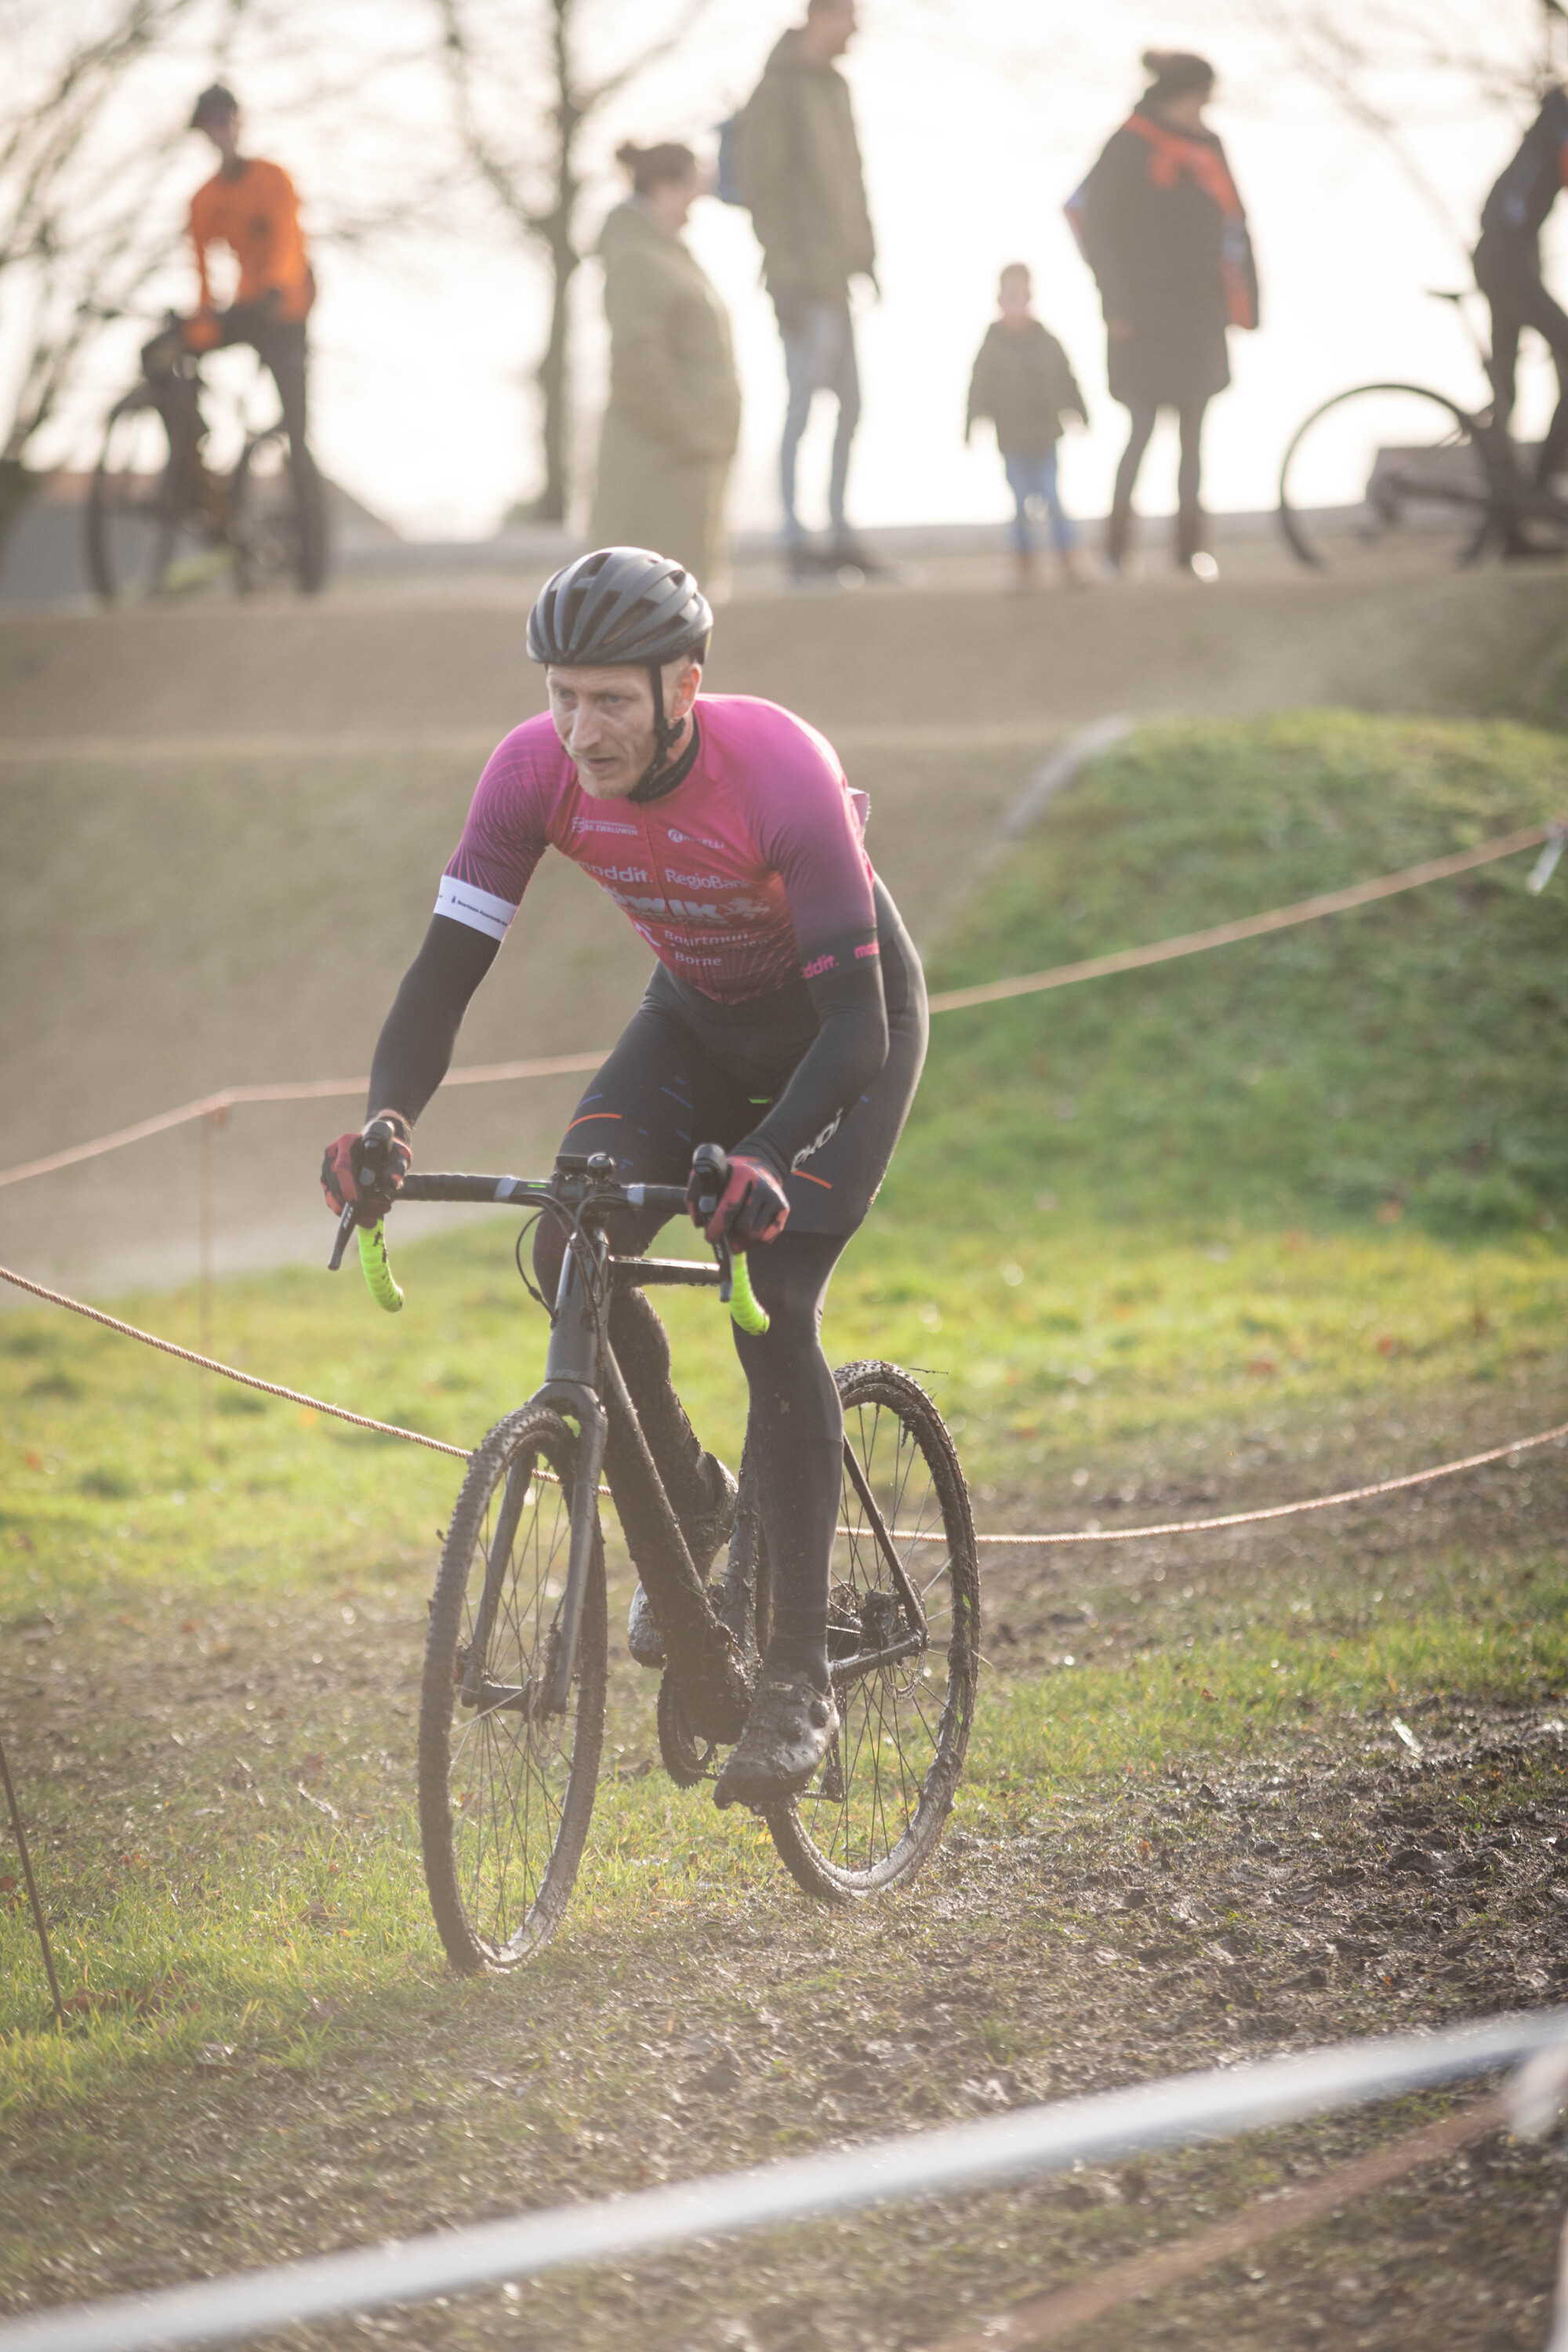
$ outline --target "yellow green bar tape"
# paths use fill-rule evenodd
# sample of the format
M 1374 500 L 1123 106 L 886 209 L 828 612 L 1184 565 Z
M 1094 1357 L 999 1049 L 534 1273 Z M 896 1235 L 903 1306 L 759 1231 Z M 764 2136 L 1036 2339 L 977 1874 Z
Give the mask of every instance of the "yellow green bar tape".
M 747 1259 L 742 1252 L 737 1251 L 732 1254 L 730 1311 L 738 1327 L 752 1336 L 761 1336 L 769 1329 L 771 1319 L 767 1312 L 758 1302 L 752 1286 Z
M 359 1227 L 357 1236 L 361 1264 L 371 1295 L 385 1311 L 395 1313 L 404 1306 L 404 1293 L 391 1272 L 383 1223 L 377 1223 L 374 1228 Z

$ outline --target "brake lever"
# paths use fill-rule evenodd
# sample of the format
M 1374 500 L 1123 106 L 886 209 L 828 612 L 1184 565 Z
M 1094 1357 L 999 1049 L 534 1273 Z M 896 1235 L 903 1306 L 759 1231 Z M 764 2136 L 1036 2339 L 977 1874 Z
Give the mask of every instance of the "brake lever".
M 331 1254 L 328 1263 L 328 1270 L 335 1272 L 340 1270 L 348 1242 L 354 1230 L 356 1220 L 354 1203 L 344 1205 L 340 1220 Z

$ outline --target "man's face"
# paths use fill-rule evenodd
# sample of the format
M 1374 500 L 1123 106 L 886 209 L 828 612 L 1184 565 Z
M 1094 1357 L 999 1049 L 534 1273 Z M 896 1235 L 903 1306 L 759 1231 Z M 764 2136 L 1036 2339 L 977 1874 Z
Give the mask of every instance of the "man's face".
M 202 122 L 200 128 L 225 163 L 233 161 L 237 154 L 240 129 L 240 119 L 237 110 L 228 110 L 207 116 Z
M 595 798 L 622 799 L 631 794 L 655 756 L 654 704 L 650 674 L 642 667 L 549 667 L 546 675 L 551 713 L 559 739 L 576 768 L 583 789 Z M 674 680 L 664 677 L 667 722 L 677 725 L 689 713 L 700 679 L 700 668 L 689 663 Z
M 830 58 L 845 54 L 858 29 L 856 0 L 826 0 L 826 5 L 813 13 L 812 23 L 824 55 Z

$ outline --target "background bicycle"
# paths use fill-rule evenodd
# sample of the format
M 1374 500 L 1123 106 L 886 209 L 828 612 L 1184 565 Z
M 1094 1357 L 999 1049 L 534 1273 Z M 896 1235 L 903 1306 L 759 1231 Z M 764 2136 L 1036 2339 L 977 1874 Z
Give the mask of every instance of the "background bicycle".
M 1345 572 L 1415 561 L 1424 565 L 1468 565 L 1487 556 L 1535 557 L 1568 554 L 1568 500 L 1532 481 L 1531 453 L 1491 420 L 1490 394 L 1472 411 L 1440 391 L 1405 383 L 1375 383 L 1349 388 L 1313 409 L 1289 441 L 1280 470 L 1278 515 L 1285 539 L 1298 559 L 1312 568 Z M 1468 320 L 1463 294 L 1442 293 L 1465 323 L 1486 380 L 1487 350 Z
M 281 418 L 256 426 L 249 416 L 264 372 L 258 366 L 247 391 L 214 393 L 198 357 L 184 347 L 181 320 L 172 312 L 142 352 L 143 376 L 110 411 L 86 509 L 87 559 L 94 590 L 102 600 L 156 595 L 227 567 L 238 593 L 292 586 L 310 593 L 326 578 L 327 551 L 323 491 L 313 466 L 296 475 Z
M 499 1423 L 475 1451 L 447 1530 L 430 1617 L 419 1730 L 420 1817 L 426 1879 L 444 1946 L 457 1968 L 509 1969 L 530 1958 L 559 1925 L 578 1872 L 602 1772 L 609 1685 L 608 1618 L 599 1496 L 606 1403 L 637 1424 L 607 1337 L 608 1300 L 618 1285 L 735 1287 L 731 1311 L 758 1328 L 744 1262 L 719 1245 L 720 1265 L 609 1255 L 602 1222 L 619 1208 L 685 1210 L 681 1189 L 618 1185 L 610 1161 L 563 1159 L 547 1186 L 506 1177 L 410 1174 L 404 1201 L 511 1202 L 560 1217 L 570 1232 L 543 1383 L 528 1402 Z M 967 1492 L 952 1443 L 931 1398 L 892 1364 L 860 1362 L 837 1372 L 847 1421 L 840 1512 L 831 1569 L 828 1650 L 842 1727 L 808 1786 L 763 1812 L 780 1858 L 806 1892 L 849 1903 L 909 1880 L 935 1851 L 963 1766 L 979 1667 L 978 1566 Z M 720 1750 L 738 1738 L 768 1630 L 766 1542 L 745 1460 L 724 1573 L 703 1589 L 641 1433 L 639 1520 L 663 1511 L 668 1560 L 642 1567 L 668 1654 L 657 1707 L 660 1758 L 678 1786 L 695 1789 L 717 1772 Z M 384 1307 L 400 1305 L 379 1226 L 359 1244 L 372 1290 Z M 637 1699 L 616 1696 L 627 1732 Z

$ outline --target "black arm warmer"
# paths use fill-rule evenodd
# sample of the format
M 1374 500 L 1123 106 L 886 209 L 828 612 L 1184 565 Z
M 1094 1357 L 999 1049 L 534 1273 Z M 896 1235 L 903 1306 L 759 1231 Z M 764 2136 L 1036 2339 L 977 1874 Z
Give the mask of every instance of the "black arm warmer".
M 380 1035 L 374 1057 L 367 1109 L 370 1118 L 385 1108 L 399 1110 L 412 1126 L 435 1093 L 448 1068 L 458 1033 L 471 996 L 495 960 L 500 943 L 468 925 L 437 914 L 433 919 L 418 956 L 405 976 Z
M 732 1148 L 739 1154 L 758 1157 L 781 1177 L 830 1138 L 838 1123 L 881 1072 L 889 1049 L 889 1028 L 879 957 L 868 956 L 806 983 L 821 1024 L 817 1035 L 795 1068 L 784 1091 L 754 1130 Z

